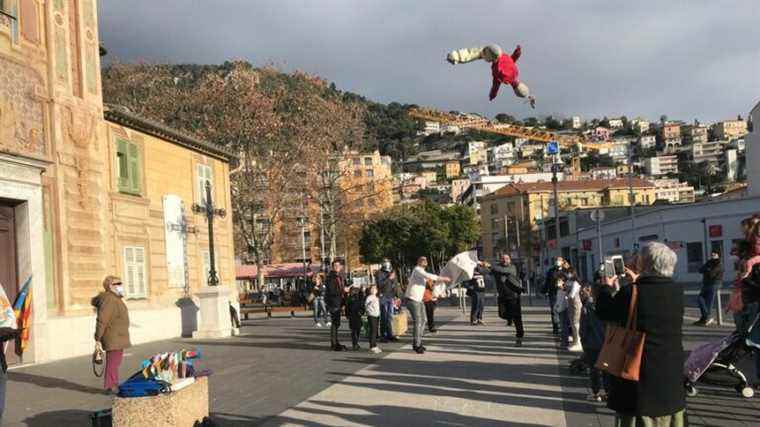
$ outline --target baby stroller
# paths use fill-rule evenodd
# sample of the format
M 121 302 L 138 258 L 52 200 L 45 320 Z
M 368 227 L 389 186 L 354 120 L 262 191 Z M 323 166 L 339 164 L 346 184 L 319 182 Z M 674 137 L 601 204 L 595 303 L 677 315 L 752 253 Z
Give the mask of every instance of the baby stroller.
M 748 338 L 758 323 L 758 315 L 746 331 L 736 331 L 719 341 L 705 344 L 692 351 L 684 366 L 685 384 L 687 395 L 691 397 L 698 395 L 696 384 L 698 381 L 709 384 L 728 387 L 733 386 L 738 393 L 745 398 L 753 398 L 754 390 L 748 383 L 746 376 L 737 366 L 739 362 L 749 356 L 758 349 L 747 344 Z

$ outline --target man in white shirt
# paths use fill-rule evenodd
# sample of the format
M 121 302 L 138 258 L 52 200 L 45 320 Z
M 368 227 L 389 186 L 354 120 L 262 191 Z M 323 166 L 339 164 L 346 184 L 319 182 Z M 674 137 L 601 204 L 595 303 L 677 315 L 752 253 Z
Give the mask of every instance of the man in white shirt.
M 422 343 L 422 338 L 426 320 L 423 299 L 427 279 L 433 282 L 449 282 L 450 278 L 435 275 L 427 272 L 425 269 L 429 264 L 425 256 L 417 258 L 417 265 L 411 273 L 405 295 L 407 308 L 413 321 L 413 350 L 419 354 L 424 353 L 425 349 Z

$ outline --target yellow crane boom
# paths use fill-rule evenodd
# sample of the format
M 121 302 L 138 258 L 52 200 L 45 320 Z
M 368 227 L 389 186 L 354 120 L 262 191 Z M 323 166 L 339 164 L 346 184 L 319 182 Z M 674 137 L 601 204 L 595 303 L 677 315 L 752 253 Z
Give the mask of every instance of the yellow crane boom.
M 508 124 L 496 123 L 475 115 L 456 115 L 425 108 L 413 108 L 408 111 L 409 116 L 422 120 L 433 121 L 445 124 L 492 133 L 528 139 L 534 141 L 546 143 L 556 140 L 563 149 L 580 145 L 579 150 L 584 148 L 595 150 L 602 148 L 610 148 L 612 144 L 607 142 L 593 142 L 588 140 L 582 135 L 563 135 L 530 127 Z

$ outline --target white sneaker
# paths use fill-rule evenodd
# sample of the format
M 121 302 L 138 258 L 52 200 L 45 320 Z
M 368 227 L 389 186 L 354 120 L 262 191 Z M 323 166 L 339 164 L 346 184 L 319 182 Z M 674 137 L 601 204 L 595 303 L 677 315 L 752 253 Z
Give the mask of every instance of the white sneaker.
M 375 354 L 381 353 L 383 351 L 378 347 L 373 347 L 368 350 L 372 353 Z
M 317 322 L 315 325 L 315 327 L 320 328 L 324 327 L 322 326 L 324 325 L 320 322 Z
M 327 327 L 330 327 L 332 323 L 328 321 L 326 324 Z
M 580 343 L 576 343 L 568 347 L 568 351 L 573 352 L 582 352 L 583 350 L 582 345 L 581 347 Z

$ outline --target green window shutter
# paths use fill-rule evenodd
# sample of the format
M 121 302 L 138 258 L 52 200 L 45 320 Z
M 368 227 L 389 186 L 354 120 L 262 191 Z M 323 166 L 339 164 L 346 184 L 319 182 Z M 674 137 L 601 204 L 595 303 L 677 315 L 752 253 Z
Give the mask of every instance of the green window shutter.
M 122 140 L 117 140 L 117 169 L 118 187 L 120 192 L 130 192 L 128 149 L 129 142 Z
M 129 151 L 128 155 L 129 165 L 129 189 L 132 194 L 140 194 L 141 190 L 140 173 L 140 164 L 141 166 L 139 148 L 136 144 L 130 143 L 128 146 Z

